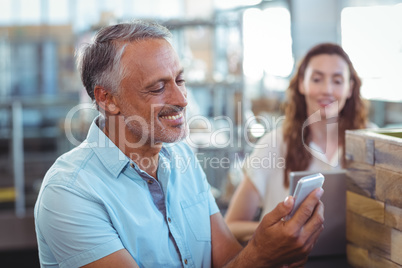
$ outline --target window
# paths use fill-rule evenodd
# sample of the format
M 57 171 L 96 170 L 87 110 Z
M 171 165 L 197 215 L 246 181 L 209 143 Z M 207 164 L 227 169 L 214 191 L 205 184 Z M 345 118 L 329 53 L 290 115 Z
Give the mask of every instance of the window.
M 341 17 L 341 23 L 342 45 L 349 55 L 359 75 L 363 80 L 362 91 L 363 98 L 391 101 L 402 101 L 402 41 L 402 3 L 394 6 L 349 7 L 342 10 Z
M 49 24 L 68 24 L 70 21 L 70 12 L 71 12 L 68 0 L 48 0 L 48 14 L 47 12 L 48 20 Z
M 18 9 L 17 13 L 18 21 L 16 21 L 20 24 L 25 25 L 33 24 L 31 25 L 37 25 L 41 23 L 41 8 L 40 10 L 41 5 L 39 4 L 41 4 L 39 0 L 21 0 L 17 3 L 13 3 L 14 5 L 18 5 Z
M 285 90 L 287 83 L 281 83 L 282 79 L 287 77 L 291 74 L 294 62 L 292 54 L 291 21 L 288 9 L 283 7 L 274 7 L 263 10 L 254 8 L 247 9 L 244 13 L 243 22 L 244 61 L 243 66 L 244 72 L 246 79 L 257 80 L 264 78 L 264 84 L 266 88 Z
M 11 24 L 12 18 L 12 6 L 10 0 L 0 0 L 0 7 L 1 5 L 0 12 L 0 24 L 3 25 L 7 25 Z

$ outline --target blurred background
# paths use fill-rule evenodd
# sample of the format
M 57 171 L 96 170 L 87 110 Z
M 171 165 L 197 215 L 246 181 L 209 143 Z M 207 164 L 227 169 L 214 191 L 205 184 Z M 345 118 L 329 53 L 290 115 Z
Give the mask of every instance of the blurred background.
M 350 56 L 363 82 L 362 94 L 370 103 L 370 120 L 382 128 L 402 127 L 402 1 L 390 0 L 149 0 L 0 0 L 0 258 L 2 267 L 38 267 L 38 261 L 33 219 L 33 208 L 42 179 L 57 157 L 80 143 L 85 137 L 89 124 L 97 113 L 83 89 L 75 64 L 74 51 L 82 44 L 90 41 L 93 33 L 101 27 L 113 23 L 135 19 L 156 20 L 169 28 L 173 34 L 173 43 L 182 61 L 185 71 L 190 104 L 189 113 L 191 133 L 189 142 L 195 150 L 211 184 L 220 207 L 224 211 L 239 177 L 235 161 L 241 161 L 259 137 L 282 122 L 284 93 L 298 61 L 310 47 L 321 42 L 333 42 L 341 44 Z M 227 165 L 212 165 L 212 158 L 229 160 Z

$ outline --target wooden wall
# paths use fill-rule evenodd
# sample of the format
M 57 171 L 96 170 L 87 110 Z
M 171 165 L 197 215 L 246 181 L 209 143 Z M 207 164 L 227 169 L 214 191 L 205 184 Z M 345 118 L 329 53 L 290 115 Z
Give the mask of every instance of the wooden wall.
M 346 131 L 346 152 L 348 176 L 347 185 L 347 220 L 346 224 L 347 252 L 348 262 L 355 267 L 402 267 L 402 138 L 394 137 L 399 135 L 386 135 L 371 131 Z

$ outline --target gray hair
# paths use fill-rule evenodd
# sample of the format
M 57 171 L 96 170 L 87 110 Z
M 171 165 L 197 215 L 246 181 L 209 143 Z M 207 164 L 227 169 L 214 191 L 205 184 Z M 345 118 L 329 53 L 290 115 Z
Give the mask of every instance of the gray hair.
M 163 26 L 154 22 L 148 22 L 137 20 L 130 22 L 117 24 L 100 29 L 93 38 L 91 43 L 85 45 L 77 51 L 77 63 L 82 82 L 88 94 L 94 102 L 95 99 L 94 94 L 94 88 L 98 85 L 103 87 L 113 93 L 118 93 L 118 89 L 124 76 L 124 70 L 120 65 L 120 61 L 126 46 L 125 42 L 132 42 L 147 39 L 164 39 L 169 41 L 171 37 L 170 31 Z

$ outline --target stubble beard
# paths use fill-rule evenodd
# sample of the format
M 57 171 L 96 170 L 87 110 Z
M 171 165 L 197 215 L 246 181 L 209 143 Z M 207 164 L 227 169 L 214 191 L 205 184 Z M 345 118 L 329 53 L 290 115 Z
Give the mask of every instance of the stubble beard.
M 130 120 L 126 115 L 123 115 L 124 120 L 129 131 L 129 132 L 140 139 L 140 141 L 133 145 L 136 147 L 147 144 L 152 146 L 161 143 L 173 143 L 178 142 L 184 140 L 187 136 L 189 132 L 189 127 L 186 121 L 179 126 L 167 127 L 161 127 L 160 125 L 154 124 L 154 125 L 149 121 L 145 124 L 141 124 L 137 121 Z

